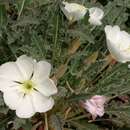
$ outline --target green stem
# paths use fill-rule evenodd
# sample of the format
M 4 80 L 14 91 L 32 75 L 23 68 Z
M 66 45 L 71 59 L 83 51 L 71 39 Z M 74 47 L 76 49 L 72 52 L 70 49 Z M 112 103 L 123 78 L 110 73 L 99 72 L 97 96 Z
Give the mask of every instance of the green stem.
M 130 89 L 127 89 L 121 92 L 122 93 L 116 94 L 116 95 L 109 98 L 109 100 L 111 100 L 121 95 L 125 94 L 130 91 Z
M 55 55 L 57 52 L 57 48 L 56 50 L 57 44 L 58 32 L 59 19 L 59 16 L 57 14 L 56 23 L 56 27 L 55 34 L 54 43 L 54 47 L 53 60 Z
M 45 130 L 49 130 L 48 125 L 47 113 L 44 113 L 45 119 Z
M 19 19 L 23 10 L 25 4 L 25 0 L 23 0 L 22 3 L 18 16 L 18 20 Z
M 86 115 L 79 115 L 81 116 L 74 117 L 70 119 L 66 120 L 68 122 L 76 120 L 83 119 L 87 117 Z

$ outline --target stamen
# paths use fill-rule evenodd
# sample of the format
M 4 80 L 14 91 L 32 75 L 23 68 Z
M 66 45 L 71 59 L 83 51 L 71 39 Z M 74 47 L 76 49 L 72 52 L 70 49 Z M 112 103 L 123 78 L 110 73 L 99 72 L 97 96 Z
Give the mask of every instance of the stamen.
M 21 85 L 22 85 L 22 90 L 23 88 L 24 93 L 30 93 L 33 89 L 34 91 L 35 85 L 31 80 L 26 80 L 28 81 L 24 81 Z

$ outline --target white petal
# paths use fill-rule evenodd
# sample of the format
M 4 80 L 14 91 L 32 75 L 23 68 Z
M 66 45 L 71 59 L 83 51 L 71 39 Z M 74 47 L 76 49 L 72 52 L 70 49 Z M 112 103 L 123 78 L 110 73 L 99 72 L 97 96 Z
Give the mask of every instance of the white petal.
M 45 96 L 49 96 L 57 93 L 57 88 L 53 81 L 52 80 L 48 78 L 49 79 L 46 79 L 38 83 L 37 84 L 35 89 L 36 89 Z
M 130 69 L 130 64 L 128 64 L 128 69 Z
M 97 106 L 103 106 L 107 100 L 105 96 L 96 95 L 91 98 L 91 100 L 92 98 L 95 102 Z
M 124 63 L 128 61 L 130 61 L 130 36 L 127 32 L 123 31 L 120 30 L 119 26 L 113 26 L 113 27 L 109 25 L 108 24 L 105 28 L 106 37 L 107 41 L 107 45 L 110 52 L 113 57 L 118 61 Z
M 54 100 L 50 97 L 46 97 L 41 94 L 40 93 L 35 91 L 35 92 L 32 93 L 32 97 L 33 105 L 35 109 L 36 112 L 45 112 L 51 109 L 52 109 L 52 108 L 54 104 Z
M 119 34 L 118 40 L 119 42 L 118 47 L 119 45 L 120 50 L 128 50 L 126 49 L 130 48 L 130 35 L 124 31 L 120 31 Z M 124 44 L 125 42 L 125 46 Z
M 96 103 L 92 100 L 90 99 L 91 100 L 87 100 L 85 104 L 86 107 L 85 107 L 87 111 L 93 115 L 95 117 L 97 117 L 97 112 L 96 111 L 97 107 Z
M 23 94 L 17 91 L 16 87 L 14 87 L 6 89 L 6 91 L 4 91 L 3 98 L 4 96 L 4 100 L 7 106 L 9 106 L 10 109 L 15 110 L 17 107 L 23 95 Z
M 112 42 L 116 44 L 116 42 L 120 41 L 118 40 L 120 36 L 120 30 L 119 26 L 115 26 L 113 27 L 109 25 L 106 25 L 105 27 L 105 31 L 107 39 L 111 40 L 109 41 L 114 41 Z
M 0 77 L 0 91 L 4 92 L 5 91 L 6 91 L 8 87 L 11 87 L 16 86 L 16 83 L 10 80 L 5 79 Z
M 93 100 L 89 99 L 91 100 L 87 100 L 85 104 L 86 105 L 86 109 L 91 113 L 95 113 L 96 111 L 97 104 L 96 106 L 96 104 Z
M 97 26 L 102 24 L 103 23 L 99 20 L 94 19 L 90 18 L 88 19 L 90 20 L 88 20 L 90 24 L 94 25 L 98 25 Z
M 100 107 L 97 107 L 96 112 L 99 117 L 102 117 L 104 114 L 104 106 Z
M 89 9 L 89 15 L 90 17 L 88 21 L 91 23 L 89 24 L 96 25 L 100 25 L 103 23 L 101 21 L 104 15 L 104 13 L 102 9 L 95 7 L 93 7 Z
M 34 68 L 34 73 L 32 79 L 34 82 L 38 82 L 40 79 L 40 81 L 48 77 L 49 77 L 51 69 L 51 64 L 45 61 L 41 61 L 37 63 Z
M 65 8 L 69 13 L 74 12 L 80 10 L 80 11 L 84 11 L 84 9 L 86 13 L 86 9 L 85 6 L 75 3 L 73 3 L 63 2 L 63 3 L 65 6 Z
M 20 102 L 19 105 L 16 110 L 16 115 L 21 118 L 28 118 L 32 117 L 35 113 L 35 110 L 34 110 L 31 98 L 31 95 L 25 95 Z
M 16 62 L 20 70 L 24 77 L 24 80 L 29 80 L 31 77 L 33 73 L 34 67 L 35 62 L 34 61 L 32 58 L 25 56 L 27 55 L 23 55 L 19 57 Z
M 93 7 L 89 9 L 90 17 L 94 17 L 93 18 L 101 20 L 103 18 L 104 14 L 103 10 L 99 8 L 95 7 Z
M 115 59 L 120 62 L 125 63 L 127 61 L 124 56 L 119 49 L 120 48 L 115 47 L 114 44 L 115 43 L 110 42 L 112 41 L 107 40 L 107 45 L 110 52 L 114 59 Z
M 63 2 L 64 7 L 61 7 L 61 9 L 67 18 L 69 20 L 74 22 L 75 21 L 79 20 L 83 18 L 87 11 L 87 8 L 86 8 L 82 5 L 75 3 L 73 3 Z
M 73 17 L 71 13 L 70 13 L 63 7 L 61 7 L 61 9 L 66 17 L 69 21 L 72 21 Z
M 19 69 L 19 68 L 15 62 L 8 62 L 0 66 L 0 77 L 2 77 L 8 80 L 17 81 L 23 80 L 23 76 Z

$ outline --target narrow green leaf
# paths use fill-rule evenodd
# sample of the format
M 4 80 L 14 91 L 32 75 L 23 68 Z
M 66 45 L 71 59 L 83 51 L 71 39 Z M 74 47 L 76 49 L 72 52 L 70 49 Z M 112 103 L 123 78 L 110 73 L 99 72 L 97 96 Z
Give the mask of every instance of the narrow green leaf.
M 5 5 L 0 5 L 0 27 L 5 27 L 7 24 L 7 17 Z
M 32 3 L 33 0 L 18 0 L 20 1 L 16 2 L 16 4 L 18 11 L 18 19 L 19 19 L 22 13 L 24 8 L 26 7 L 24 6 L 30 5 L 28 4 Z

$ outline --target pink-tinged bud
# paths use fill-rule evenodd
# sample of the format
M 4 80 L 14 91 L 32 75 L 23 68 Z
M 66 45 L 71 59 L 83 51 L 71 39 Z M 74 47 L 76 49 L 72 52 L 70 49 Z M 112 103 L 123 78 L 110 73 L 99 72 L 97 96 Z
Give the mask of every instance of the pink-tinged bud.
M 92 114 L 93 121 L 94 120 L 95 120 L 97 116 L 102 117 L 104 114 L 104 105 L 106 101 L 107 100 L 105 96 L 96 95 L 94 96 L 90 99 L 89 99 L 84 102 L 83 102 L 82 106 L 90 113 Z

